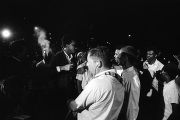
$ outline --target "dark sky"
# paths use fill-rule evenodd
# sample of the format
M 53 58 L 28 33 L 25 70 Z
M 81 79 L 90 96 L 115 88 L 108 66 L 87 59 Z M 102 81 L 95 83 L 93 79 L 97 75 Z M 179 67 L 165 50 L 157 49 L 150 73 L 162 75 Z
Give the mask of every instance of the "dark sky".
M 180 25 L 180 21 L 179 17 L 180 13 L 180 3 L 175 0 L 164 1 L 150 0 L 146 0 L 146 2 L 142 2 L 145 0 L 130 0 L 126 1 L 114 0 L 109 1 L 101 0 L 50 0 L 46 1 L 40 0 L 15 0 L 13 1 L 7 0 L 1 3 L 0 27 L 5 26 L 12 26 L 13 30 L 16 31 L 16 34 L 22 37 L 28 37 L 32 35 L 33 30 L 33 26 L 38 25 L 44 27 L 47 31 L 52 33 L 54 36 L 53 38 L 57 40 L 65 33 L 73 33 L 77 35 L 79 39 L 86 40 L 89 38 L 90 33 L 93 33 L 95 38 L 100 41 L 106 40 L 114 44 L 119 43 L 117 44 L 125 43 L 134 45 L 142 48 L 149 44 L 156 45 L 164 49 L 178 49 L 177 43 L 179 39 Z M 131 37 L 127 38 L 130 33 Z

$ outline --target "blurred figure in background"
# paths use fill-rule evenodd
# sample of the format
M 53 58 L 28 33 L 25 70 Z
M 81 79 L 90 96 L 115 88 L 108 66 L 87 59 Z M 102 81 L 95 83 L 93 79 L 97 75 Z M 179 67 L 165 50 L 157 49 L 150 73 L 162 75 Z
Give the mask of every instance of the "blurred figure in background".
M 76 74 L 77 83 L 78 93 L 82 93 L 81 92 L 88 83 L 92 77 L 92 75 L 88 69 L 87 64 L 87 56 L 86 52 L 83 53 L 82 51 L 79 55 L 78 53 L 78 59 L 79 57 L 78 62 L 79 60 L 78 64 L 79 63 L 77 67 L 77 76 Z
M 50 45 L 52 45 L 49 43 L 51 43 L 48 39 L 47 41 L 46 32 L 43 28 L 39 27 L 35 27 L 34 29 L 36 37 L 37 37 L 37 42 L 39 46 L 41 49 L 42 60 L 36 64 L 36 68 L 37 67 L 41 64 L 49 64 L 51 58 L 53 54 L 53 52 Z
M 54 100 L 59 104 L 60 110 L 61 115 L 60 118 L 63 119 L 64 119 L 66 114 L 68 111 L 67 107 L 66 106 L 66 101 L 70 98 L 74 97 L 77 95 L 76 76 L 77 66 L 77 62 L 74 56 L 77 50 L 77 42 L 75 37 L 71 35 L 64 35 L 64 36 L 62 39 L 62 50 L 56 53 L 52 58 L 49 65 L 50 65 L 50 68 L 53 72 L 53 77 L 51 78 L 54 82 L 55 85 L 54 98 L 55 96 Z
M 23 101 L 24 94 L 26 94 L 24 89 L 28 81 L 29 69 L 30 69 L 29 66 L 27 52 L 28 47 L 27 46 L 26 42 L 23 40 L 17 40 L 19 41 L 14 41 L 11 43 L 10 44 L 10 55 L 3 58 L 3 66 L 1 66 L 1 68 L 3 71 L 3 83 L 0 85 L 3 85 L 2 89 L 1 89 L 3 93 L 6 100 L 7 101 L 2 104 L 6 105 L 5 109 L 3 111 L 5 112 L 4 115 L 10 115 L 11 117 L 14 116 L 22 114 L 24 114 L 24 104 L 22 104 L 26 101 Z
M 141 85 L 140 84 L 139 74 L 136 68 L 137 58 L 137 52 L 135 48 L 131 46 L 125 46 L 120 49 L 118 57 L 119 61 L 119 63 L 122 67 L 123 68 L 122 77 L 125 89 L 125 97 L 122 110 L 123 110 L 123 118 L 120 118 L 120 120 L 122 119 L 125 120 L 136 120 L 138 116 L 139 111 L 139 107 L 140 89 Z
M 163 94 L 164 98 L 165 106 L 163 119 L 161 120 L 179 120 L 180 118 L 179 112 L 180 110 L 180 106 L 179 101 L 180 103 L 179 99 L 180 101 L 180 78 L 178 75 L 178 77 L 168 83 L 164 86 Z
M 148 116 L 147 119 L 152 119 L 157 120 L 162 119 L 163 114 L 164 102 L 162 93 L 163 89 L 164 83 L 163 81 L 160 81 L 159 77 L 162 72 L 162 70 L 164 66 L 161 62 L 157 59 L 158 55 L 157 49 L 154 47 L 149 47 L 146 52 L 146 60 L 143 64 L 144 71 L 143 72 L 143 76 L 144 76 L 142 81 L 144 93 L 145 96 L 142 96 L 144 100 L 145 105 L 146 109 L 144 109 L 144 113 L 145 111 L 147 112 L 143 114 L 145 114 Z M 145 115 L 144 117 L 146 117 Z
M 121 75 L 123 71 L 123 69 L 121 65 L 120 64 L 119 58 L 120 52 L 121 47 L 120 46 L 116 48 L 115 51 L 114 57 L 115 63 L 112 67 L 115 68 L 116 72 L 121 76 Z
M 150 74 L 153 79 L 152 84 L 153 89 L 150 90 L 148 94 L 148 96 L 151 96 L 153 91 L 154 89 L 156 93 L 158 90 L 158 80 L 157 80 L 155 75 L 157 74 L 154 74 L 158 71 L 163 70 L 161 69 L 165 66 L 158 60 L 157 59 L 157 52 L 155 48 L 149 48 L 147 51 L 146 58 L 147 56 L 147 60 L 143 63 L 143 68 L 148 70 Z

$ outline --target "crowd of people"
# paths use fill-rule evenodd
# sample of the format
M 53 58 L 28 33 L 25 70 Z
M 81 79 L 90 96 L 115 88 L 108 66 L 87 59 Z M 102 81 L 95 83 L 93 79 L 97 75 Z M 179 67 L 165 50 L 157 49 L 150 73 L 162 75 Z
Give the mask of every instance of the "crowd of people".
M 62 37 L 61 42 L 62 42 L 60 51 L 54 52 L 49 41 L 46 37 L 46 30 L 39 28 L 34 31 L 37 39 L 37 45 L 40 49 L 39 50 L 40 57 L 31 63 L 27 56 L 27 49 L 24 41 L 12 43 L 10 46 L 11 55 L 5 57 L 1 56 L 0 80 L 1 96 L 0 100 L 2 104 L 0 116 L 2 119 L 6 119 L 15 115 L 25 113 L 29 115 L 31 119 L 35 120 L 38 119 L 37 115 L 39 108 L 37 108 L 38 100 L 39 96 L 46 96 L 45 99 L 49 98 L 44 104 L 50 104 L 51 108 L 47 107 L 42 109 L 53 109 L 58 113 L 56 115 L 52 114 L 50 118 L 45 118 L 43 119 L 81 120 L 179 120 L 180 118 L 179 114 L 180 82 L 179 70 L 180 68 L 180 59 L 178 55 L 171 56 L 177 62 L 162 63 L 158 57 L 157 47 L 149 47 L 146 51 L 146 59 L 142 61 L 140 53 L 137 48 L 132 45 L 120 45 L 113 48 L 108 45 L 98 46 L 84 50 L 80 49 L 77 42 L 73 37 L 65 36 Z

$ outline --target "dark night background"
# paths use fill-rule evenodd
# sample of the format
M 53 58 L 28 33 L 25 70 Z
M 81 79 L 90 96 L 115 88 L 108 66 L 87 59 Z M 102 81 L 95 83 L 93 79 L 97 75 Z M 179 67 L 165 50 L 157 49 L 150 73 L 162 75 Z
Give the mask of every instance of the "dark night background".
M 88 40 L 91 34 L 98 41 L 108 41 L 113 44 L 119 43 L 123 43 L 132 44 L 142 49 L 149 44 L 155 45 L 164 50 L 170 50 L 177 51 L 178 48 L 177 43 L 179 39 L 179 29 L 180 25 L 179 20 L 180 6 L 179 2 L 174 0 L 164 1 L 159 1 L 151 0 L 143 1 L 139 0 L 119 1 L 92 0 L 57 0 L 45 1 L 25 0 L 27 1 L 20 0 L 12 1 L 8 0 L 5 2 L 1 2 L 0 11 L 1 9 L 0 24 L 2 26 L 10 26 L 15 31 L 16 37 L 15 39 L 23 38 L 26 39 L 31 39 L 33 32 L 33 28 L 35 25 L 39 25 L 45 28 L 47 31 L 52 33 L 52 43 L 60 40 L 60 37 L 65 33 L 72 33 L 76 35 L 78 39 L 84 41 Z M 127 37 L 130 33 L 131 37 Z
M 5 0 L 0 2 L 0 31 L 6 27 L 13 31 L 13 37 L 6 41 L 0 35 L 0 57 L 7 53 L 5 48 L 7 44 L 11 41 L 21 40 L 23 39 L 29 43 L 30 50 L 34 51 L 31 46 L 35 40 L 33 34 L 33 30 L 35 26 L 40 26 L 44 28 L 49 33 L 47 38 L 55 47 L 60 47 L 61 41 L 62 36 L 67 33 L 74 34 L 78 40 L 83 43 L 87 43 L 91 46 L 98 44 L 109 42 L 113 46 L 125 44 L 129 44 L 134 46 L 140 49 L 142 53 L 145 52 L 146 47 L 151 45 L 155 46 L 162 51 L 163 54 L 175 54 L 180 53 L 179 50 L 178 42 L 180 38 L 180 1 L 176 0 L 129 0 L 122 1 L 120 0 L 46 0 L 9 0 Z M 42 95 L 39 99 L 40 103 L 40 109 L 37 109 L 37 112 L 40 118 L 44 120 L 50 120 L 58 116 L 61 113 L 58 113 L 59 107 L 57 104 L 59 101 L 47 96 Z M 81 47 L 87 47 L 87 44 L 82 44 Z M 53 108 L 48 108 L 47 106 L 57 106 Z M 48 102 L 51 105 L 47 105 Z

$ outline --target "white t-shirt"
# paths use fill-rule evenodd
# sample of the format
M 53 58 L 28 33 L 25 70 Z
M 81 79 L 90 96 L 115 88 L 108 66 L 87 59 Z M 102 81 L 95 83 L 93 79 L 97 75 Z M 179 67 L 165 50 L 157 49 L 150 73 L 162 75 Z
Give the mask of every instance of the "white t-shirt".
M 162 70 L 162 69 L 164 66 L 161 62 L 156 59 L 156 61 L 152 64 L 150 66 L 150 63 L 149 65 L 147 61 L 145 62 L 148 66 L 148 70 L 153 78 L 154 76 L 154 75 L 157 71 Z M 156 76 L 153 80 L 152 86 L 158 91 L 158 79 L 157 81 Z
M 75 101 L 77 105 L 77 109 L 81 108 L 84 110 L 80 113 L 78 113 L 78 120 L 115 120 L 117 119 L 119 114 L 122 107 L 123 102 L 124 98 L 124 88 L 120 82 L 115 78 L 109 75 L 105 75 L 105 72 L 111 71 L 115 72 L 115 70 L 111 70 L 113 69 L 106 71 L 104 71 L 96 75 L 94 79 L 93 79 L 86 85 L 84 89 L 81 93 L 76 99 Z
M 151 64 L 146 64 L 148 65 L 148 69 L 152 77 L 153 77 L 154 73 L 157 71 L 162 70 L 162 69 L 164 66 L 161 62 L 156 59 L 156 62 L 155 60 L 154 64 L 149 65 Z
M 176 85 L 175 80 L 173 80 L 168 83 L 164 85 L 163 93 L 165 105 L 164 117 L 163 120 L 167 120 L 168 118 L 172 113 L 172 108 L 171 103 L 179 104 L 179 92 Z

